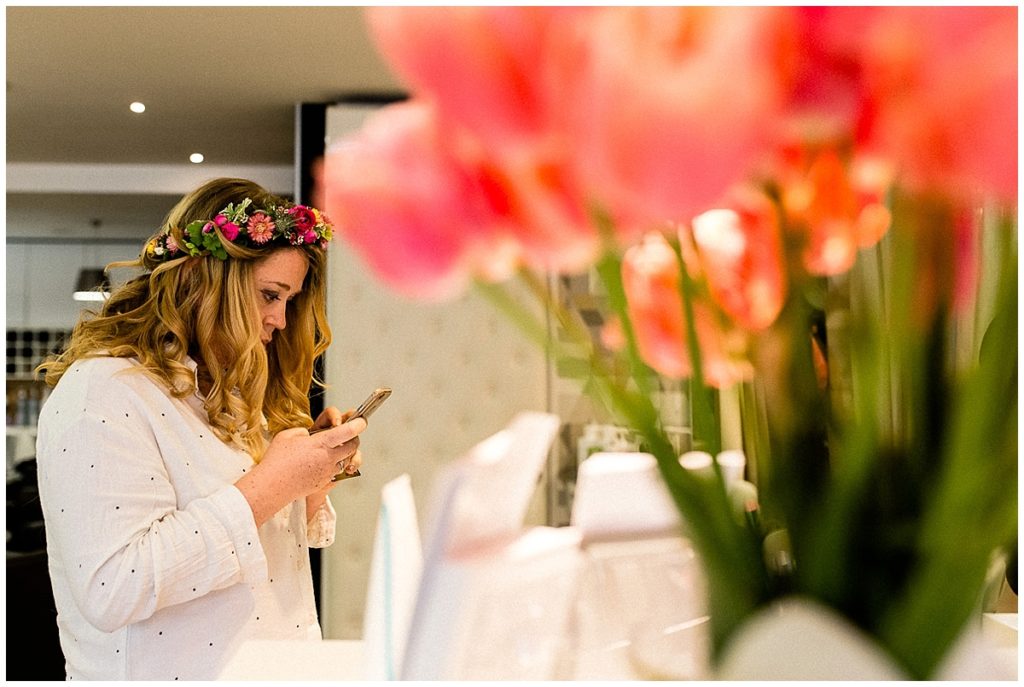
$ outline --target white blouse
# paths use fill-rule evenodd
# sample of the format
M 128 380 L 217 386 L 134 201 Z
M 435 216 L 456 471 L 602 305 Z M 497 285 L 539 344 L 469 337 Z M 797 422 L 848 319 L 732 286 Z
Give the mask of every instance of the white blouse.
M 175 400 L 164 386 L 139 371 L 133 359 L 97 358 L 79 361 L 64 374 L 42 410 L 38 428 L 37 459 L 40 496 L 45 522 L 49 567 L 68 679 L 141 680 L 214 680 L 241 642 L 251 639 L 322 639 L 314 602 L 308 547 L 328 546 L 334 539 L 335 513 L 329 500 L 307 524 L 304 499 L 295 501 L 257 529 L 247 501 L 233 483 L 254 466 L 250 455 L 221 441 L 213 434 L 199 396 Z

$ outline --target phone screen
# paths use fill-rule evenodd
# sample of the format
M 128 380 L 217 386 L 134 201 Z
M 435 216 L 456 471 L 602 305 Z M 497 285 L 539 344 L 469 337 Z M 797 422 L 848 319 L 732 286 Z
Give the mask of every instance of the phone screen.
M 386 387 L 382 387 L 377 389 L 368 396 L 366 400 L 359 406 L 349 420 L 360 417 L 368 420 L 370 415 L 378 408 L 390 397 L 392 390 Z
M 386 399 L 390 397 L 392 390 L 386 386 L 378 389 L 371 393 L 346 421 L 361 417 L 367 420 L 372 413 L 383 404 Z M 316 428 L 310 428 L 309 433 L 312 435 L 330 428 L 324 427 L 318 427 Z

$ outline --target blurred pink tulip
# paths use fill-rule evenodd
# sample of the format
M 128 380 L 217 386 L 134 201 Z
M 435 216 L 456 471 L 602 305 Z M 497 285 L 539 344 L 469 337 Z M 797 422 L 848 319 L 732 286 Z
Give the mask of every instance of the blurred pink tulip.
M 797 144 L 789 148 L 786 161 L 778 166 L 777 173 L 782 192 L 783 206 L 787 214 L 789 230 L 803 232 L 803 263 L 809 273 L 817 275 L 833 275 L 848 271 L 856 259 L 858 249 L 874 245 L 888 230 L 891 218 L 883 199 L 892 178 L 892 172 L 886 164 L 866 159 L 845 163 L 832 145 L 810 151 L 807 146 Z
M 650 232 L 637 244 L 628 249 L 623 258 L 622 273 L 629 318 L 634 330 L 639 354 L 644 361 L 661 374 L 675 378 L 689 377 L 693 372 L 691 359 L 686 342 L 686 325 L 680 288 L 680 273 L 675 253 L 663 235 L 657 232 Z M 724 387 L 749 377 L 752 372 L 748 363 L 738 353 L 746 346 L 742 332 L 728 331 L 719 326 L 712 311 L 707 304 L 698 301 L 693 303 L 696 328 L 701 352 L 705 382 L 715 387 Z M 613 325 L 604 332 L 603 339 L 606 345 L 622 342 Z
M 748 330 L 760 330 L 772 324 L 780 312 L 785 299 L 786 283 L 781 239 L 775 208 L 764 195 L 750 191 L 738 193 L 728 209 L 714 209 L 701 214 L 692 220 L 692 236 L 712 296 L 737 325 Z
M 321 192 L 326 211 L 335 219 L 336 226 L 383 280 L 410 297 L 439 299 L 454 296 L 475 276 L 496 279 L 508 276 L 517 260 L 516 251 L 500 232 L 500 224 L 482 191 L 480 177 L 453 155 L 437 125 L 433 106 L 420 100 L 389 106 L 372 115 L 358 133 L 332 146 L 325 155 Z
M 791 27 L 789 9 L 762 7 L 609 7 L 582 18 L 576 41 L 568 44 L 576 70 L 571 87 L 567 85 L 568 130 L 576 162 L 593 198 L 623 217 L 646 217 L 651 227 L 665 220 L 685 220 L 719 202 L 726 189 L 744 177 L 763 150 L 782 102 Z
M 522 248 L 524 262 L 532 267 L 560 272 L 578 272 L 593 262 L 599 249 L 599 237 L 590 214 L 591 199 L 584 192 L 575 163 L 578 152 L 571 147 L 566 131 L 567 113 L 585 105 L 572 100 L 571 85 L 578 70 L 579 44 L 569 38 L 578 34 L 578 21 L 597 11 L 593 8 L 513 7 L 377 7 L 366 10 L 371 30 L 385 58 L 418 93 L 436 102 L 441 127 L 464 130 L 476 143 L 475 155 L 488 178 L 485 185 L 506 225 Z M 626 244 L 642 233 L 636 221 L 613 212 L 616 237 Z
M 586 213 L 568 168 L 556 159 L 544 159 L 542 147 L 501 157 L 482 147 L 476 140 L 442 128 L 432 102 L 413 101 L 386 108 L 370 119 L 361 131 L 332 147 L 326 155 L 320 186 L 322 201 L 340 229 L 381 277 L 409 296 L 440 299 L 460 294 L 470 279 L 502 280 L 522 263 L 542 271 L 577 272 L 592 264 L 601 246 L 597 232 Z
M 472 6 L 442 7 L 375 7 L 365 10 L 371 32 L 381 52 L 402 77 L 416 92 L 436 99 L 442 119 L 463 125 L 493 147 L 547 137 L 564 104 L 563 95 L 569 74 L 558 71 L 561 64 L 557 59 L 566 42 L 563 37 L 577 17 L 590 11 L 584 8 Z
M 854 135 L 858 151 L 889 160 L 897 169 L 901 183 L 917 191 L 930 189 L 961 196 L 975 192 L 994 193 L 1009 201 L 1017 197 L 1017 9 L 1010 7 L 848 7 L 804 8 L 800 10 L 806 32 L 800 44 L 804 49 L 800 64 L 808 78 L 790 106 L 812 104 L 819 114 L 840 102 L 848 133 Z
M 783 141 L 814 142 L 848 140 L 856 128 L 863 102 L 864 89 L 861 59 L 861 43 L 877 11 L 875 7 L 848 7 L 812 6 L 796 8 L 796 35 L 789 58 L 792 62 L 787 87 L 785 114 L 779 123 L 778 135 Z
M 544 158 L 540 148 L 519 155 L 509 154 L 500 159 L 494 158 L 485 167 L 488 173 L 488 188 L 494 209 L 504 220 L 504 228 L 522 251 L 522 260 L 527 265 L 538 270 L 570 273 L 583 271 L 594 262 L 600 252 L 600 241 L 596 228 L 585 211 L 585 205 L 570 167 L 554 155 Z
M 1017 8 L 1008 7 L 892 7 L 881 10 L 877 27 L 865 40 L 866 83 L 871 104 L 877 108 L 866 134 L 868 145 L 890 153 L 904 167 L 906 182 L 918 188 L 928 186 L 954 192 L 964 189 L 995 193 L 1008 200 L 1017 199 Z

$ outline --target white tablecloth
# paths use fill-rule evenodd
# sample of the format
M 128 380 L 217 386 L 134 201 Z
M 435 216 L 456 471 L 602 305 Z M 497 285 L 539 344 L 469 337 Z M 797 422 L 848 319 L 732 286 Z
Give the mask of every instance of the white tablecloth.
M 234 681 L 247 681 L 264 680 L 282 682 L 325 680 L 364 680 L 363 665 L 363 642 L 359 640 L 327 640 L 316 642 L 293 640 L 253 640 L 243 644 L 219 676 L 219 680 Z
M 219 679 L 229 681 L 283 681 L 350 680 L 361 681 L 366 679 L 363 669 L 363 642 L 359 640 L 325 640 L 321 642 L 262 640 L 245 642 L 236 654 L 227 664 Z M 1017 613 L 986 613 L 983 619 L 981 633 L 993 649 L 1015 662 L 1017 651 Z M 613 675 L 611 679 L 621 679 L 621 675 Z M 588 674 L 588 678 L 598 679 Z

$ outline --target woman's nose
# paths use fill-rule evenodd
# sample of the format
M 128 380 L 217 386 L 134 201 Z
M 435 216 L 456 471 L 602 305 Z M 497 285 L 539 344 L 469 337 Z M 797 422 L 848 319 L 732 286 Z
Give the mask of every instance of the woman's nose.
M 265 319 L 266 324 L 278 330 L 283 330 L 286 326 L 286 304 L 283 303 L 270 310 Z

